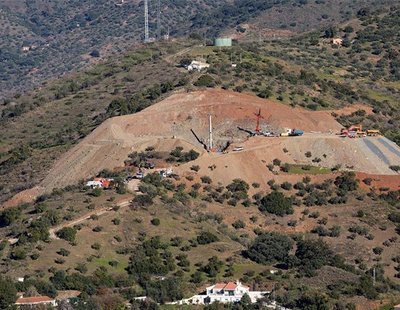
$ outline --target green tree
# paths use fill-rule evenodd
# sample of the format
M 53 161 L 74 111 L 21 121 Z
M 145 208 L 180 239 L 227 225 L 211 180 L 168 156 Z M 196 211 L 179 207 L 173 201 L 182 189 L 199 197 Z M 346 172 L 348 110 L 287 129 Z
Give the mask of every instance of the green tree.
M 294 210 L 292 206 L 292 201 L 291 199 L 284 196 L 281 192 L 273 191 L 273 192 L 269 194 L 261 199 L 261 204 L 259 208 L 260 211 L 265 212 L 266 212 L 280 216 L 283 216 L 289 214 L 293 214 Z
M 17 295 L 17 291 L 15 286 L 13 282 L 10 278 L 5 278 L 7 277 L 0 276 L 0 309 L 9 309 L 13 305 L 17 298 L 16 293 Z
M 69 227 L 64 227 L 56 233 L 58 237 L 65 240 L 70 242 L 74 242 L 75 240 L 76 234 L 77 232 L 75 228 Z
M 201 76 L 200 76 L 198 80 L 194 83 L 195 86 L 202 87 L 213 87 L 215 86 L 215 82 L 214 80 L 210 75 L 206 74 Z
M 258 263 L 265 264 L 277 262 L 281 262 L 285 260 L 293 246 L 294 242 L 288 237 L 284 235 L 280 234 L 276 232 L 266 232 L 268 233 L 263 233 L 256 237 L 256 238 L 247 251 L 244 252 L 244 255 L 250 259 Z
M 21 215 L 21 209 L 18 207 L 12 207 L 14 208 L 9 208 L 3 211 L 0 215 L 0 226 L 8 226 L 10 225 L 19 219 Z
M 197 237 L 197 242 L 200 244 L 208 244 L 214 242 L 219 241 L 219 239 L 217 236 L 210 232 L 206 231 L 202 231 Z

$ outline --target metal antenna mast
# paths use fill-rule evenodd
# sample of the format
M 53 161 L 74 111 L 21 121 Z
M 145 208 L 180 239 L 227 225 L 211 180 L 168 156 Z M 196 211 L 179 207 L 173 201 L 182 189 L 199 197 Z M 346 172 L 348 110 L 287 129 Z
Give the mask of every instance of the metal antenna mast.
M 158 0 L 157 5 L 157 39 L 160 40 L 161 38 L 161 0 Z
M 212 117 L 210 113 L 209 115 L 209 151 L 212 151 L 213 147 L 213 139 L 212 122 Z
M 149 28 L 148 11 L 148 0 L 144 0 L 144 8 L 145 26 L 145 35 L 144 42 L 149 42 Z

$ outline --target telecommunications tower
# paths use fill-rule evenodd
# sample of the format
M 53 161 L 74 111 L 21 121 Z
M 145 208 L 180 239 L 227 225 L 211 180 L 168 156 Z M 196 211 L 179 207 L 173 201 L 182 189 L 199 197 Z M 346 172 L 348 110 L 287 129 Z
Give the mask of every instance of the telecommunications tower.
M 144 8 L 145 26 L 145 35 L 144 42 L 149 42 L 149 28 L 148 11 L 148 0 L 144 0 Z

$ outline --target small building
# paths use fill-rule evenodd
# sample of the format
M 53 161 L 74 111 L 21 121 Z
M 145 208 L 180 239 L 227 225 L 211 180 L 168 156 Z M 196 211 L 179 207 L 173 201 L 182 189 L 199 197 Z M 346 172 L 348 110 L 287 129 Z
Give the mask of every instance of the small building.
M 270 292 L 266 291 L 250 291 L 250 288 L 244 285 L 238 281 L 235 282 L 221 283 L 217 283 L 211 286 L 207 287 L 205 293 L 203 294 L 196 295 L 190 298 L 177 301 L 171 304 L 210 304 L 215 302 L 224 303 L 238 303 L 246 293 L 249 296 L 253 304 Z
M 94 188 L 109 188 L 114 180 L 109 178 L 95 178 L 92 180 L 87 182 L 86 185 L 87 187 Z
M 19 310 L 19 308 L 24 307 L 22 308 L 29 307 L 38 306 L 40 305 L 57 307 L 57 304 L 56 300 L 47 296 L 24 297 L 23 296 L 19 298 L 18 298 L 15 304 Z
M 231 47 L 232 45 L 232 38 L 227 37 L 223 37 L 221 38 L 216 38 L 214 42 L 214 45 L 218 47 Z
M 342 46 L 343 42 L 343 39 L 341 38 L 334 38 L 333 37 L 332 42 L 333 45 Z
M 201 71 L 210 67 L 210 65 L 204 62 L 198 61 L 192 61 L 191 64 L 187 66 L 188 71 L 192 71 L 196 70 L 200 72 Z

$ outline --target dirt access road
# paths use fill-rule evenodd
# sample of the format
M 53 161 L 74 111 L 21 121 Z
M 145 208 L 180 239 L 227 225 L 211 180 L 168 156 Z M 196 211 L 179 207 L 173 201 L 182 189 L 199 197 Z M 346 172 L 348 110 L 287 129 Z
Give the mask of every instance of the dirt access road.
M 49 230 L 50 239 L 59 239 L 56 234 L 60 229 L 67 227 L 71 227 L 89 219 L 92 215 L 96 215 L 99 216 L 105 213 L 113 211 L 113 207 L 103 207 L 103 208 L 95 210 L 92 211 L 80 217 L 69 222 L 64 223 L 60 225 L 53 227 Z M 122 208 L 129 206 L 130 204 L 131 199 L 127 200 L 123 200 L 116 205 Z

